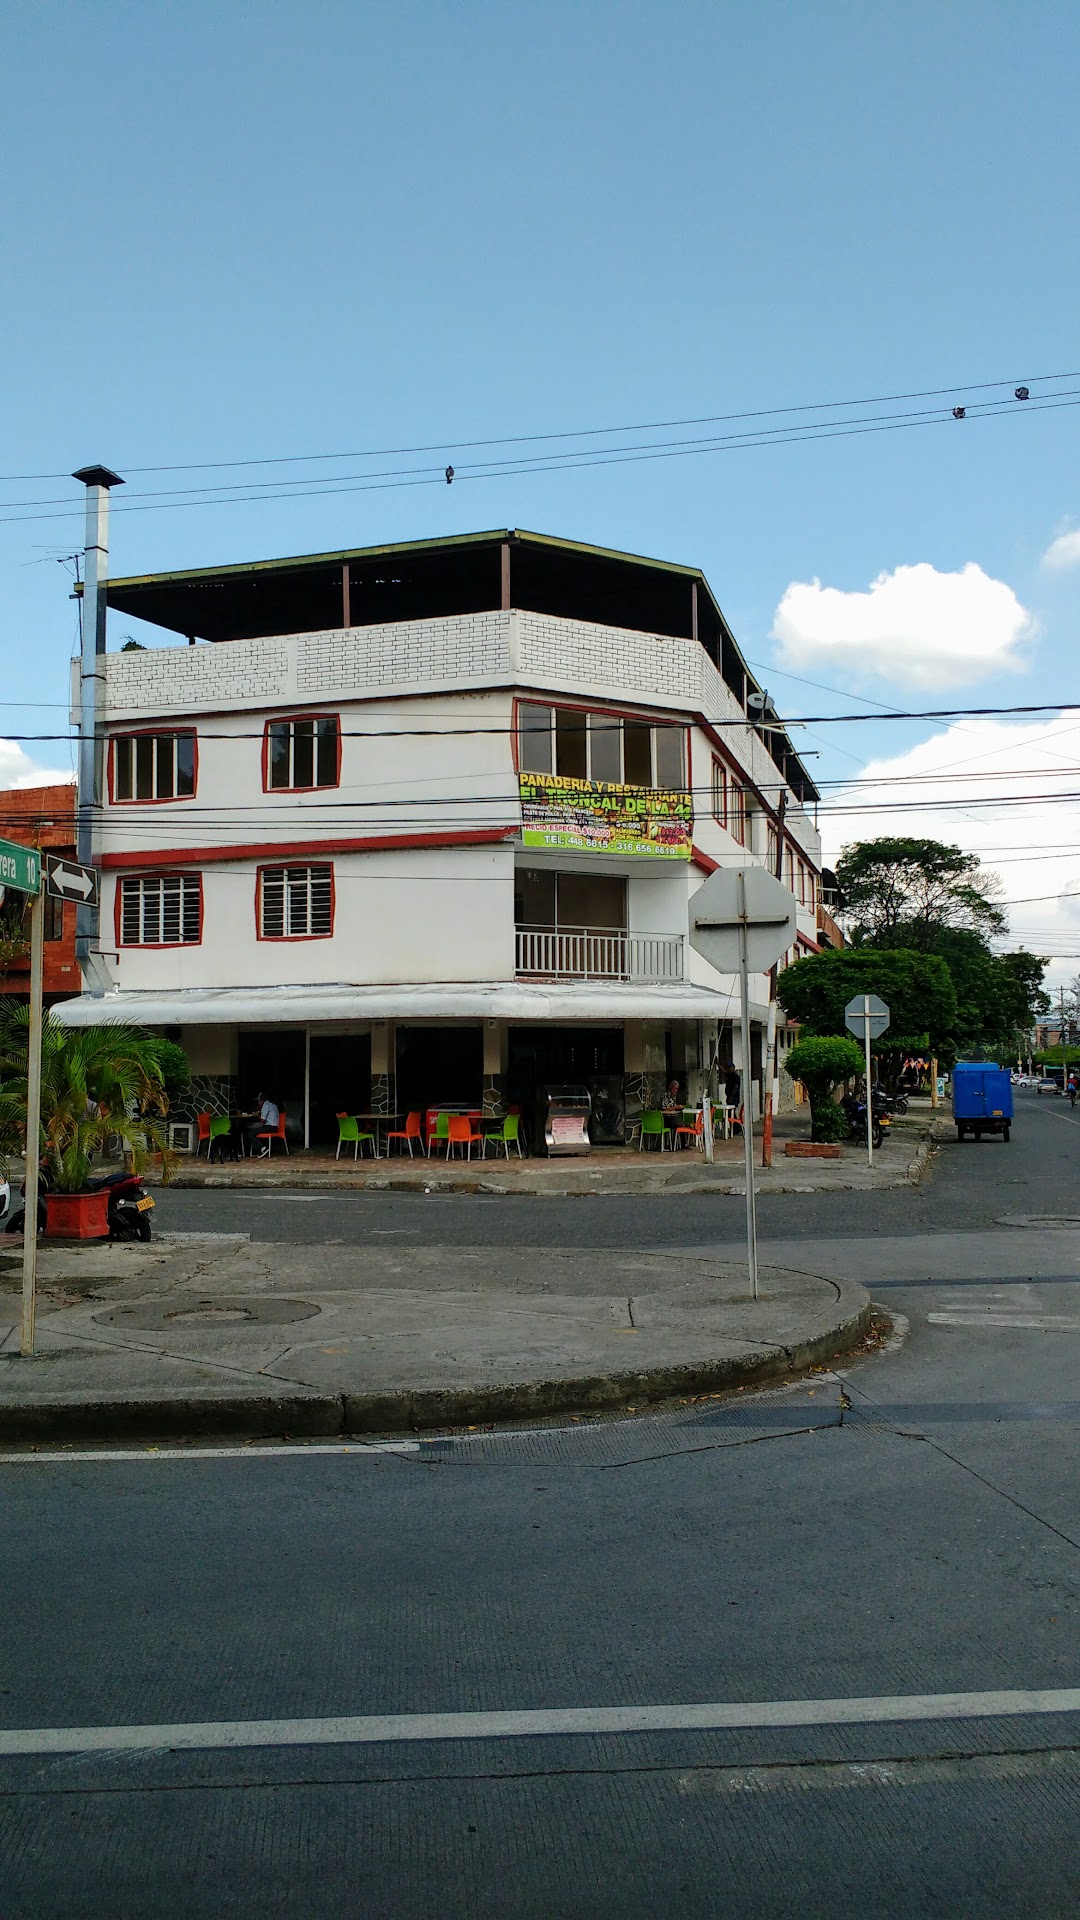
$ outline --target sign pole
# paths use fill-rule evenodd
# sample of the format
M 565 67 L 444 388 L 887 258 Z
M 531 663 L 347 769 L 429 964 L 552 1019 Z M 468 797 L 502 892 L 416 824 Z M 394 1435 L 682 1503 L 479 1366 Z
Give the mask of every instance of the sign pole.
M 742 1088 L 744 1152 L 746 1185 L 746 1224 L 748 1263 L 752 1297 L 758 1299 L 758 1279 L 752 1114 L 751 1044 L 748 979 L 747 924 L 744 869 L 739 869 L 737 874 L 738 894 L 739 961 L 743 1082 Z
M 872 1132 L 873 1126 L 871 1076 L 871 1053 L 870 1049 L 871 1023 L 870 995 L 863 994 L 863 1013 L 865 1056 L 865 1071 L 867 1143 L 868 1164 L 872 1169 L 873 1157 L 873 1147 Z
M 41 1060 L 43 1007 L 44 896 L 39 890 L 32 898 L 31 915 L 30 1002 L 29 1007 L 23 1275 L 21 1328 L 21 1356 L 30 1358 L 34 1353 L 35 1323 L 41 1092 Z

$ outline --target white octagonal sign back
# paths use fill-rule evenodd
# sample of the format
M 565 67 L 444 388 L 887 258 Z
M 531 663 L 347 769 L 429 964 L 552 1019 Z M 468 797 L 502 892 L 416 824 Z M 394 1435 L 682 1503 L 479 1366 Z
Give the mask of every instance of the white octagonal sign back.
M 690 943 L 715 970 L 732 974 L 740 967 L 740 930 L 745 925 L 748 972 L 764 972 L 795 943 L 797 927 L 795 895 L 762 866 L 717 869 L 690 900 Z

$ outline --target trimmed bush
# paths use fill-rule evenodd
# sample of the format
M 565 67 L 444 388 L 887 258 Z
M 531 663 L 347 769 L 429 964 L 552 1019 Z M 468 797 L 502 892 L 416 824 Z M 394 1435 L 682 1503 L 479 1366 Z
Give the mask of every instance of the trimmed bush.
M 836 1142 L 846 1137 L 848 1130 L 847 1116 L 832 1097 L 835 1088 L 845 1080 L 859 1074 L 864 1068 L 863 1050 L 854 1039 L 843 1036 L 809 1036 L 790 1050 L 784 1061 L 786 1073 L 805 1087 L 811 1107 L 811 1137 L 813 1142 Z

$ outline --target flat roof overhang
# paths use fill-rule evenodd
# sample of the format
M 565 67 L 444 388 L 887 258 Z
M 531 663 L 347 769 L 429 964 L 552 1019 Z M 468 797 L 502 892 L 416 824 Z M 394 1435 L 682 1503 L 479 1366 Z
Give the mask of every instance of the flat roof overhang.
M 731 994 L 689 985 L 671 986 L 642 984 L 497 982 L 375 986 L 327 985 L 119 992 L 64 1001 L 52 1008 L 53 1018 L 64 1027 L 85 1028 L 118 1023 L 152 1027 L 292 1025 L 391 1019 L 398 1022 L 501 1019 L 513 1022 L 621 1022 L 627 1019 L 721 1021 L 731 1017 Z M 752 1007 L 755 1019 L 766 1018 L 765 1003 Z

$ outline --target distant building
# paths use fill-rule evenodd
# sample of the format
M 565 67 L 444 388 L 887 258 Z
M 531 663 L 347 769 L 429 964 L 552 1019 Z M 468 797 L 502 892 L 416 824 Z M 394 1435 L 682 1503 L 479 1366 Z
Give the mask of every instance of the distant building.
M 75 787 L 71 783 L 43 787 L 0 790 L 0 838 L 75 857 Z M 81 985 L 75 954 L 75 906 L 46 894 L 44 908 L 44 998 L 47 1005 L 71 996 Z M 0 986 L 2 993 L 18 999 L 29 999 L 29 947 L 25 953 L 14 957 Z M 7 927 L 23 919 L 26 897 L 9 894 L 1 911 Z

